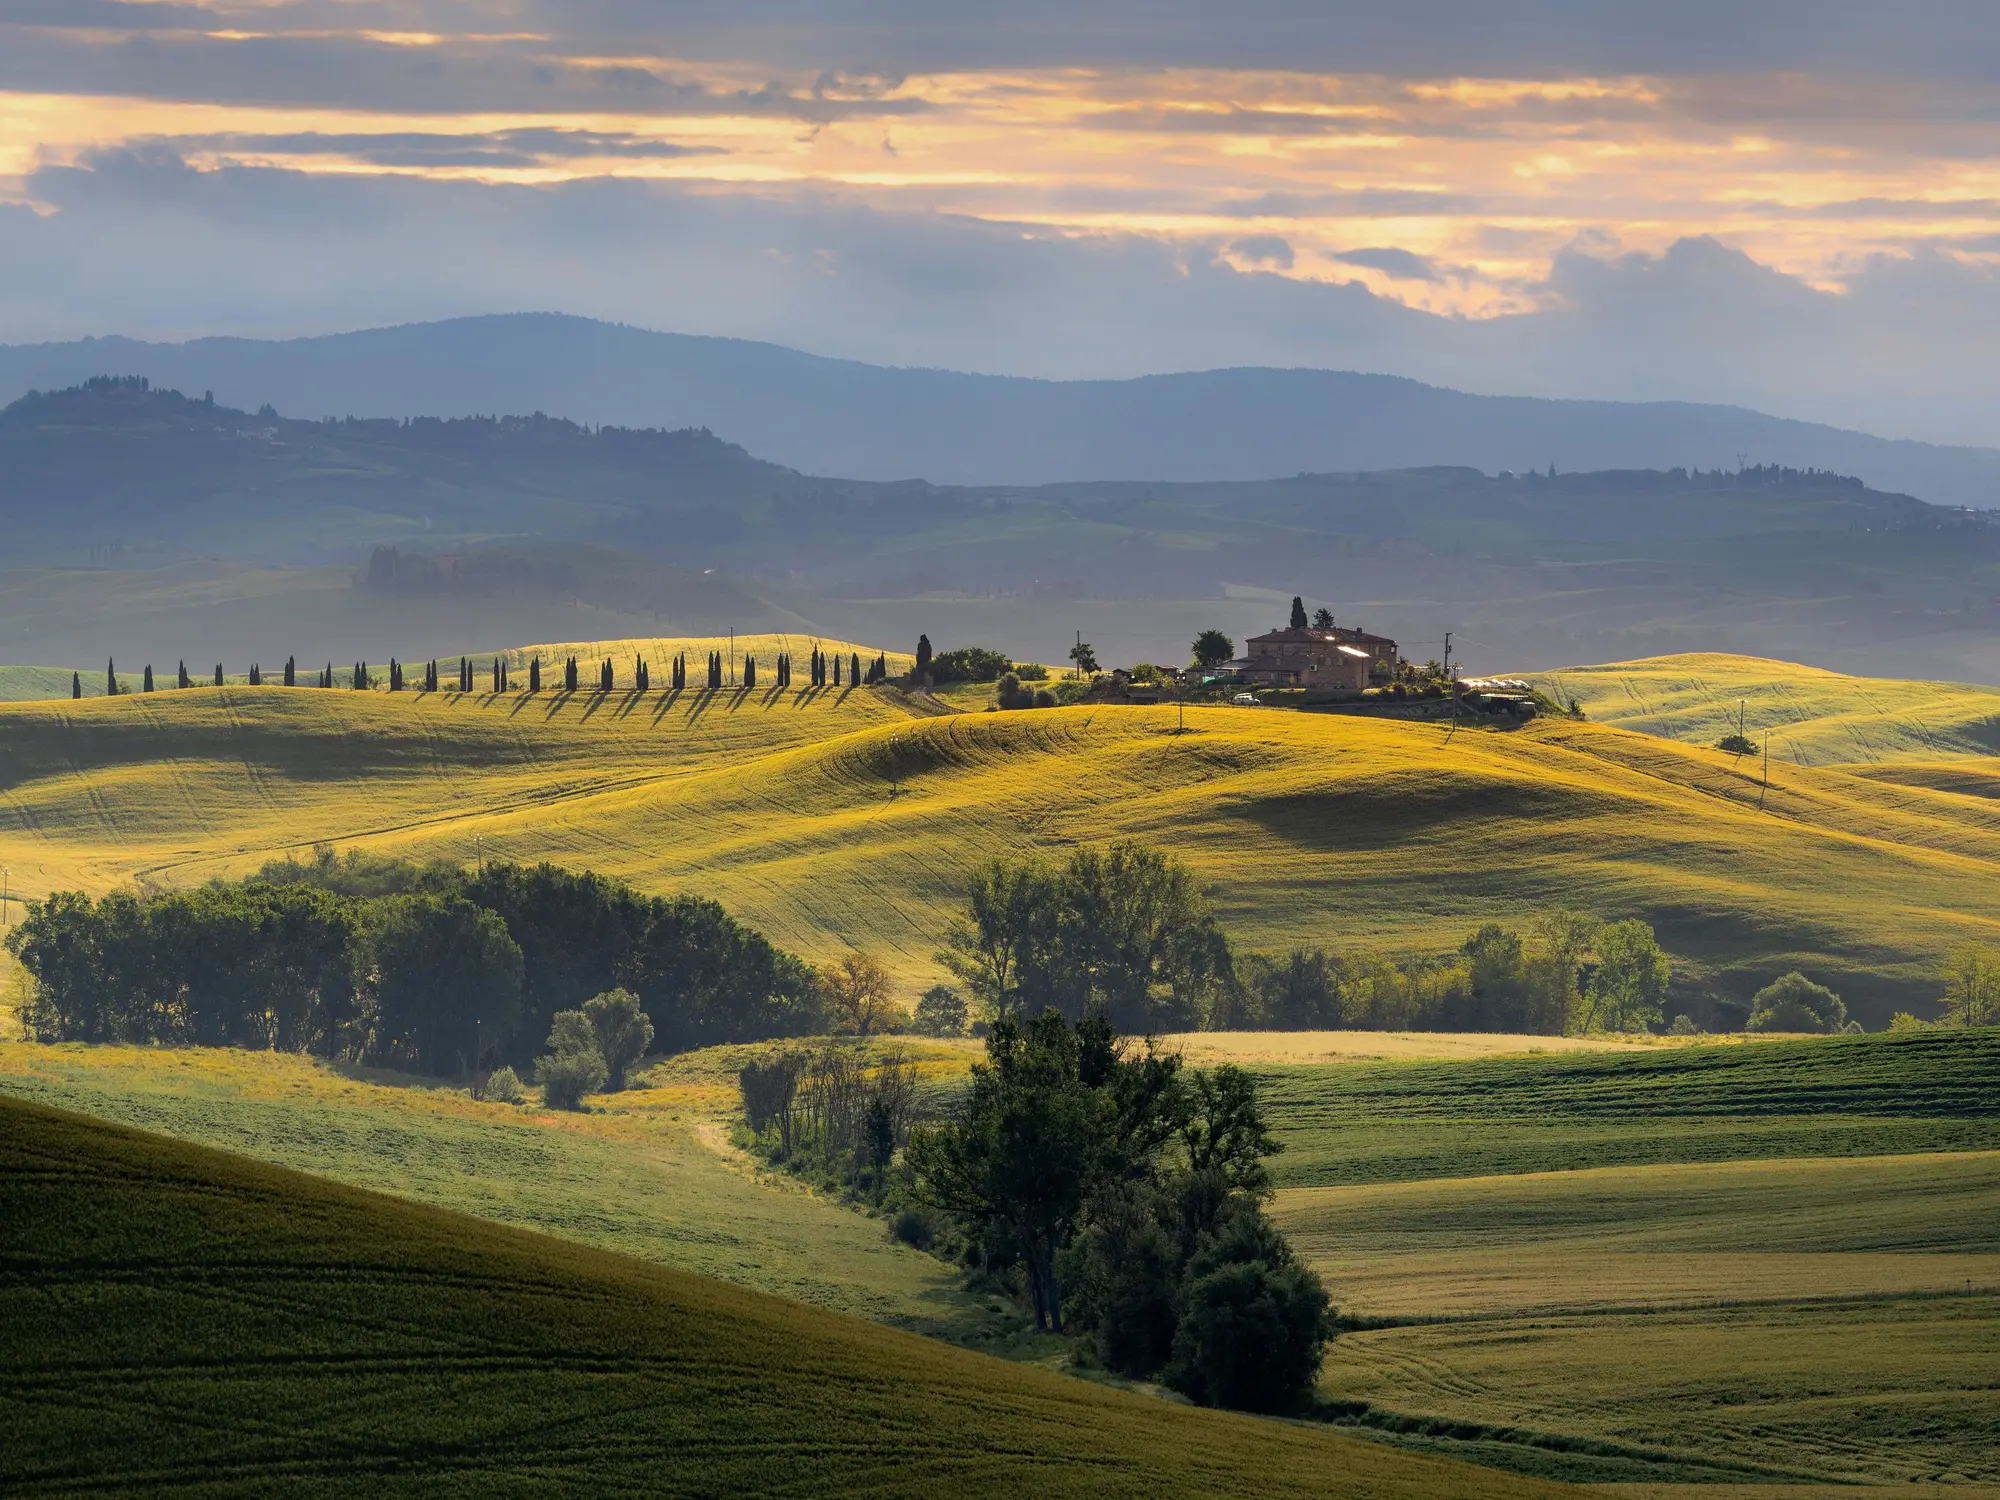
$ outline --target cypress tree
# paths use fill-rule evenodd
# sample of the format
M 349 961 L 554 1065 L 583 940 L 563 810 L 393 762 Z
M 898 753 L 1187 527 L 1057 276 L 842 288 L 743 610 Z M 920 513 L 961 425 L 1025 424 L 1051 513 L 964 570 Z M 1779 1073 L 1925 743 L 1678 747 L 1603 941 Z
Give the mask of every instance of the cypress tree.
M 154 691 L 153 671 L 149 662 L 144 668 L 143 679 L 143 691 L 148 694 Z
M 322 688 L 331 689 L 334 685 L 333 669 L 330 660 L 325 665 L 322 673 L 321 684 Z
M 842 664 L 841 659 L 837 654 L 832 657 L 832 672 L 831 685 L 836 686 L 841 686 L 841 672 Z
M 600 690 L 608 693 L 613 689 L 614 681 L 612 663 L 607 657 L 601 665 L 600 676 Z
M 255 686 L 262 685 L 261 673 L 259 665 L 253 662 L 249 670 L 248 677 L 250 685 Z
M 80 672 L 73 671 L 72 698 L 79 701 L 82 696 Z
M 115 663 L 112 658 L 107 658 L 107 696 L 114 696 L 118 694 L 119 688 L 115 670 Z
M 743 686 L 747 689 L 755 687 L 756 667 L 754 655 L 746 655 L 743 682 Z
M 184 659 L 178 663 L 177 680 L 177 688 L 184 689 L 191 687 L 191 680 L 186 669 Z
M 572 656 L 566 660 L 564 678 L 565 690 L 572 693 L 578 690 L 578 672 L 576 658 Z
M 222 663 L 216 663 L 214 671 L 214 685 L 220 687 L 224 685 L 224 675 Z
M 849 682 L 851 686 L 860 684 L 862 669 L 858 652 L 852 652 L 850 658 L 850 667 Z
M 296 685 L 296 678 L 295 657 L 288 655 L 284 670 L 283 682 L 286 687 L 292 687 Z

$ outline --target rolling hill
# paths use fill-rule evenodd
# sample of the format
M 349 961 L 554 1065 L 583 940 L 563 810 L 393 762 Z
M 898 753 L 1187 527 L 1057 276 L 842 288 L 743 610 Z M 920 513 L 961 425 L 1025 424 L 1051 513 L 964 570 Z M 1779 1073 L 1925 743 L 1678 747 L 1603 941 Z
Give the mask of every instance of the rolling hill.
M 1351 1033 L 1202 1035 L 1170 1041 L 1207 1065 L 1230 1059 L 1254 1068 L 1280 1142 L 1273 1215 L 1328 1285 L 1351 1325 L 1328 1352 L 1319 1413 L 1355 1436 L 1549 1477 L 1630 1484 L 1818 1481 L 1782 1494 L 1831 1498 L 1831 1485 L 1954 1478 L 1949 1491 L 1894 1491 L 1901 1498 L 1994 1495 L 1992 1362 L 2000 1329 L 2000 1154 L 1994 1078 L 2000 1034 L 1950 1030 L 1863 1039 L 1577 1039 Z M 1075 1351 L 1022 1331 L 1018 1312 L 794 1179 L 753 1174 L 725 1137 L 738 1112 L 734 1070 L 777 1044 L 716 1048 L 664 1060 L 583 1116 L 471 1100 L 460 1086 L 279 1053 L 0 1042 L 0 1095 L 72 1110 L 591 1248 L 550 1252 L 568 1276 L 604 1250 L 1029 1360 L 1058 1364 Z M 209 1327 L 255 1325 L 228 1297 L 291 1301 L 296 1327 L 324 1305 L 246 1243 L 225 1193 L 223 1268 L 169 1239 L 145 1250 L 174 1263 L 172 1276 L 104 1254 L 91 1273 L 163 1281 L 162 1296 L 200 1277 Z M 947 1099 L 978 1045 L 893 1038 L 864 1045 L 911 1051 Z M 191 1373 L 159 1353 L 115 1388 L 143 1400 Z M 64 1167 L 90 1174 L 101 1132 L 64 1136 Z M 154 1206 L 141 1171 L 113 1184 L 143 1225 Z M 443 1214 L 459 1253 L 478 1253 L 488 1231 Z M 239 1391 L 283 1376 L 259 1360 L 231 1377 Z M 573 1364 L 537 1377 L 578 1403 Z M 392 1316 L 425 1286 L 419 1273 L 390 1289 Z M 175 1160 L 175 1186 L 207 1195 L 213 1184 Z M 63 1410 L 66 1389 L 42 1379 L 37 1411 Z M 807 1357 L 825 1317 L 800 1307 Z M 602 1361 L 590 1371 L 608 1389 L 631 1372 Z M 264 1206 L 295 1213 L 298 1199 L 272 1189 Z M 396 1380 L 390 1360 L 346 1366 Z M 311 1230 L 344 1234 L 307 1205 Z M 428 1380 L 474 1379 L 433 1363 Z M 349 1256 L 344 1281 L 370 1284 Z M 66 1212 L 60 1191 L 36 1213 Z M 1076 1422 L 1103 1420 L 1087 1400 Z M 106 1315 L 132 1318 L 130 1296 Z
M 1320 370 L 1231 369 L 1098 381 L 1053 381 L 871 366 L 754 342 L 663 333 L 551 314 L 462 318 L 281 342 L 218 338 L 155 345 L 120 338 L 0 348 L 0 401 L 103 374 L 133 374 L 251 408 L 268 401 L 287 416 L 315 419 L 327 413 L 401 417 L 544 411 L 594 423 L 707 428 L 800 470 L 892 480 L 920 475 L 938 483 L 1031 484 L 1099 479 L 1206 480 L 1453 464 L 1489 470 L 1722 467 L 1746 453 L 1756 462 L 1836 469 L 1943 504 L 1992 505 L 2000 491 L 2000 452 L 1883 439 L 1726 406 L 1553 400 L 1465 394 L 1396 377 Z
M 1768 733 L 1772 758 L 1801 766 L 1839 764 L 1923 785 L 1912 769 L 2000 754 L 2000 688 L 1968 684 L 1857 677 L 1787 662 L 1718 654 L 1687 654 L 1532 674 L 1544 689 L 1578 701 L 1593 721 L 1698 745 L 1711 745 L 1740 728 L 1759 745 Z
M 1788 767 L 1765 789 L 1751 766 L 1725 754 L 1591 723 L 1546 721 L 1513 734 L 1393 720 L 1227 708 L 1176 708 L 1096 705 L 1014 714 L 949 714 L 892 690 L 405 694 L 230 688 L 0 707 L 0 851 L 23 894 L 142 878 L 172 884 L 246 873 L 270 856 L 326 840 L 418 856 L 544 858 L 627 878 L 648 890 L 690 889 L 716 898 L 783 944 L 817 960 L 857 947 L 877 951 L 907 985 L 931 982 L 937 941 L 971 867 L 989 857 L 1139 836 L 1193 862 L 1239 944 L 1275 949 L 1303 943 L 1397 951 L 1453 949 L 1480 920 L 1524 922 L 1558 905 L 1647 918 L 1676 957 L 1679 992 L 1736 1000 L 1794 965 L 1833 983 L 1868 1025 L 1935 998 L 1942 959 L 1958 943 L 2000 937 L 2000 805 L 1926 787 L 1884 784 L 1835 767 Z
M 0 1103 L 0 1403 L 10 1440 L 0 1450 L 0 1485 L 11 1494 L 446 1494 L 529 1493 L 584 1486 L 665 1494 L 1079 1495 L 1524 1496 L 1562 1493 L 1530 1480 L 1425 1459 L 1303 1427 L 1202 1411 L 1097 1387 L 611 1254 L 496 1226 L 16 1101 Z

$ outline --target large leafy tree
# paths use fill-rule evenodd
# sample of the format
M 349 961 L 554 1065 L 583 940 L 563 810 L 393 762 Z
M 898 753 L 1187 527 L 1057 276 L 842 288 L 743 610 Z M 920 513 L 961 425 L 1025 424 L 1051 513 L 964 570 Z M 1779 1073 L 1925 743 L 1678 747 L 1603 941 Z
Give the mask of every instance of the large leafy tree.
M 372 970 L 374 1040 L 377 1050 L 427 1073 L 464 1072 L 479 1065 L 486 1050 L 514 1032 L 521 997 L 523 957 L 500 915 L 459 896 L 415 895 L 386 899 L 374 910 L 367 942 Z
M 1230 637 L 1218 629 L 1205 629 L 1194 638 L 1191 649 L 1194 662 L 1204 670 L 1212 670 L 1235 656 L 1235 644 Z
M 993 862 L 974 873 L 964 913 L 950 926 L 941 959 L 960 979 L 991 1016 L 1055 1008 L 1074 1020 L 1095 1006 L 1126 1032 L 1163 1030 L 1206 1021 L 1216 1000 L 1235 985 L 1231 952 L 1198 880 L 1187 866 L 1158 850 L 1126 840 L 1103 850 L 1081 849 L 1060 867 L 1036 859 Z
M 1651 927 L 1635 919 L 1606 924 L 1595 938 L 1597 964 L 1584 991 L 1578 1031 L 1640 1032 L 1660 1021 L 1670 979 L 1670 963 L 1659 947 Z

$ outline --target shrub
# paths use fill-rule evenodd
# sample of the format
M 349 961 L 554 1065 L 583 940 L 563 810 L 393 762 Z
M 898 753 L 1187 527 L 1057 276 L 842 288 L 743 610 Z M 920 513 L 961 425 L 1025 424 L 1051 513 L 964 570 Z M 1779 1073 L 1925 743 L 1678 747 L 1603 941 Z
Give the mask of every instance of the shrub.
M 587 1096 L 602 1089 L 608 1074 L 602 1057 L 593 1050 L 562 1052 L 542 1057 L 537 1064 L 537 1077 L 546 1107 L 574 1111 L 582 1111 Z
M 1012 661 L 1002 653 L 978 646 L 967 646 L 942 653 L 933 658 L 930 668 L 932 680 L 938 683 L 963 681 L 982 682 L 995 680 L 1012 667 Z
M 547 1107 L 581 1111 L 585 1097 L 603 1088 L 609 1072 L 597 1044 L 595 1028 L 582 1010 L 560 1011 L 554 1017 L 548 1042 L 551 1052 L 539 1059 L 535 1068 Z
M 1000 677 L 996 690 L 996 701 L 1002 710 L 1016 710 L 1034 707 L 1034 691 L 1023 686 L 1018 676 L 1011 672 Z
M 1053 708 L 1057 706 L 1058 701 L 1055 694 L 1047 689 L 1037 689 L 1033 695 L 1032 708 Z
M 1180 1314 L 1165 1382 L 1201 1404 L 1264 1412 L 1284 1411 L 1312 1386 L 1333 1330 L 1329 1300 L 1317 1276 L 1299 1264 L 1280 1233 L 1253 1207 L 1235 1214 L 1190 1261 L 1179 1295 Z
M 937 1229 L 934 1215 L 922 1206 L 910 1205 L 900 1210 L 891 1222 L 891 1232 L 898 1241 L 920 1250 L 929 1250 L 936 1241 Z
M 503 1065 L 486 1078 L 482 1096 L 489 1101 L 515 1105 L 522 1103 L 526 1099 L 525 1089 L 512 1066 Z
M 968 1015 L 966 1003 L 958 991 L 949 985 L 939 984 L 928 989 L 919 1000 L 914 1016 L 914 1028 L 919 1034 L 936 1037 L 956 1037 L 964 1034 Z
M 1023 682 L 1039 682 L 1048 680 L 1048 670 L 1046 666 L 1036 663 L 1016 663 L 1013 668 L 1013 674 Z
M 1927 1028 L 1929 1024 L 1913 1014 L 1905 1011 L 1898 1011 L 1892 1015 L 1887 1028 L 1890 1033 L 1898 1033 L 1919 1031 Z
M 1717 750 L 1739 756 L 1759 754 L 1758 748 L 1755 743 L 1743 735 L 1733 733 L 1723 737 L 1716 745 Z
M 1705 1035 L 1704 1029 L 1689 1015 L 1684 1013 L 1676 1015 L 1666 1034 L 1673 1036 L 1690 1036 Z
M 1799 971 L 1791 971 L 1761 990 L 1752 998 L 1750 1015 L 1745 1030 L 1757 1031 L 1832 1033 L 1840 1031 L 1847 1025 L 1846 1007 L 1838 994 L 1808 979 Z

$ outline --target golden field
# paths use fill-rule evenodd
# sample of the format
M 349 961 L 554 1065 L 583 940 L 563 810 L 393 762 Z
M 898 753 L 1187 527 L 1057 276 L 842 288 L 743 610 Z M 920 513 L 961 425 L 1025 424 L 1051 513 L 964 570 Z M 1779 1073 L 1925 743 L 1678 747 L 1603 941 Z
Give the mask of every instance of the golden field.
M 1786 767 L 1766 790 L 1751 766 L 1721 753 L 1589 722 L 1548 721 L 1513 732 L 1230 707 L 1176 708 L 1096 705 L 1018 713 L 953 712 L 944 701 L 887 688 L 429 694 L 234 686 L 103 699 L 0 704 L 0 856 L 21 895 L 140 879 L 173 885 L 247 873 L 265 860 L 324 841 L 416 857 L 546 859 L 626 878 L 647 891 L 698 890 L 812 959 L 871 949 L 912 989 L 939 977 L 932 954 L 969 869 L 982 860 L 1131 836 L 1159 842 L 1196 866 L 1239 944 L 1274 949 L 1302 943 L 1425 952 L 1453 947 L 1481 920 L 1525 922 L 1555 905 L 1651 920 L 1691 981 L 1747 990 L 1796 965 L 1844 990 L 1864 1016 L 1931 999 L 1942 957 L 1960 942 L 2000 940 L 2000 802 L 1819 767 Z
M 1711 745 L 1740 729 L 1761 747 L 1768 732 L 1771 759 L 1799 765 L 1937 763 L 2000 754 L 2000 688 L 1961 683 L 1865 678 L 1769 659 L 1722 654 L 1694 653 L 1532 674 L 1538 685 L 1567 701 L 1574 697 L 1593 721 L 1696 744 Z

